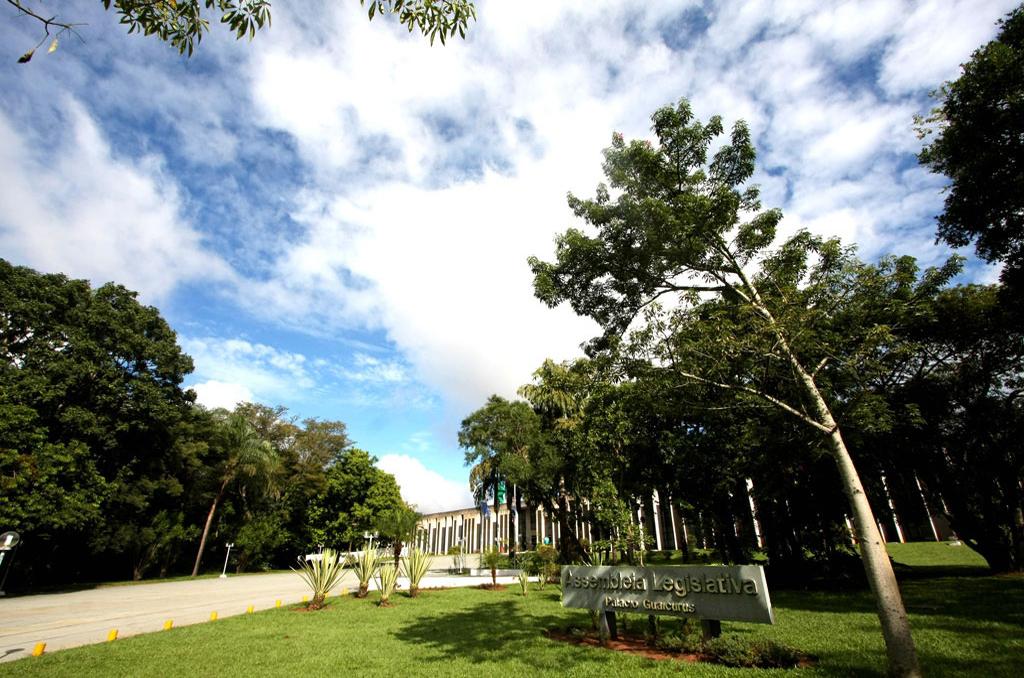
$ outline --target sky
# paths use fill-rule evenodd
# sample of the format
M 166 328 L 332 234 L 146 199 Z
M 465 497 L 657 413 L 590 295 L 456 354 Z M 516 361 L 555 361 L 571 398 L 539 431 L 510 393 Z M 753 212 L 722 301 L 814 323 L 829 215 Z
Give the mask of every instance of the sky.
M 763 204 L 784 210 L 780 238 L 803 227 L 856 245 L 862 259 L 911 253 L 925 266 L 939 263 L 952 253 L 934 240 L 945 180 L 917 166 L 913 116 L 931 109 L 930 91 L 956 75 L 973 50 L 996 35 L 996 23 L 1017 1 L 671 2 L 480 0 L 466 40 L 433 45 L 384 17 L 369 22 L 357 0 L 277 0 L 270 29 L 238 42 L 215 22 L 190 60 L 155 38 L 129 34 L 100 3 L 32 2 L 84 25 L 47 55 L 46 42 L 28 65 L 14 62 L 41 38 L 40 25 L 0 5 L 0 257 L 37 270 L 126 285 L 159 309 L 196 365 L 186 384 L 210 408 L 248 401 L 287 406 L 291 415 L 345 421 L 351 437 L 398 479 L 404 498 L 425 512 L 471 506 L 464 455 L 457 442 L 458 423 L 494 393 L 511 398 L 544 359 L 571 360 L 598 330 L 565 306 L 550 310 L 534 298 L 527 256 L 551 260 L 555 234 L 577 224 L 566 203 L 567 192 L 589 197 L 601 179 L 601 152 L 616 131 L 630 138 L 651 138 L 650 113 L 685 96 L 702 119 L 719 113 L 727 126 L 743 118 L 754 134 Z M 970 257 L 961 281 L 993 282 L 998 272 Z

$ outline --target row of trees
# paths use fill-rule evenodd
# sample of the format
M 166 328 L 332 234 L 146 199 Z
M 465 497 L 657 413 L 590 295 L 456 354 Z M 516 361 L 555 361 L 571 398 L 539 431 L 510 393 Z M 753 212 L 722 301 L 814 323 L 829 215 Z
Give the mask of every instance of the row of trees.
M 727 561 L 744 562 L 754 541 L 735 527 L 751 524 L 750 483 L 774 571 L 804 572 L 803 560 L 830 560 L 850 540 L 846 520 L 850 517 L 867 579 L 875 595 L 892 674 L 920 676 L 905 609 L 877 524 L 877 515 L 898 503 L 911 510 L 921 490 L 997 571 L 1024 569 L 1024 455 L 1021 451 L 1024 338 L 1020 314 L 1021 124 L 1021 50 L 1024 9 L 1008 15 L 996 40 L 977 51 L 960 79 L 936 92 L 941 104 L 918 129 L 938 133 L 919 159 L 953 179 L 938 235 L 956 246 L 975 241 L 983 258 L 1005 262 L 1004 286 L 948 286 L 962 266 L 957 257 L 922 273 L 912 257 L 887 257 L 874 264 L 861 262 L 851 247 L 801 231 L 775 245 L 781 211 L 762 208 L 752 177 L 756 153 L 746 125 L 738 122 L 713 157 L 709 150 L 725 130 L 720 119 L 695 120 L 685 99 L 652 115 L 656 143 L 614 135 L 603 164 L 607 180 L 589 200 L 569 195 L 569 205 L 586 226 L 557 236 L 554 262 L 530 258 L 536 296 L 551 307 L 564 302 L 599 323 L 604 332 L 586 346 L 588 358 L 567 364 L 544 363 L 513 403 L 496 396 L 464 420 L 460 434 L 475 491 L 481 498 L 504 480 L 522 488 L 526 502 L 544 503 L 562 525 L 563 559 L 584 556 L 569 523 L 585 519 L 628 552 L 638 542 L 632 516 L 654 489 L 682 503 L 689 518 L 714 534 Z
M 133 292 L 112 283 L 93 290 L 86 281 L 40 273 L 0 260 L 0 529 L 21 532 L 24 541 L 7 586 L 24 588 L 55 583 L 199 572 L 204 552 L 217 544 L 216 567 L 225 541 L 234 542 L 238 569 L 287 567 L 297 555 L 322 545 L 348 549 L 397 507 L 407 512 L 394 477 L 376 468 L 372 455 L 353 446 L 343 422 L 290 418 L 285 408 L 244 403 L 231 412 L 194 406 L 194 394 L 180 386 L 193 365 L 156 309 L 139 304 Z

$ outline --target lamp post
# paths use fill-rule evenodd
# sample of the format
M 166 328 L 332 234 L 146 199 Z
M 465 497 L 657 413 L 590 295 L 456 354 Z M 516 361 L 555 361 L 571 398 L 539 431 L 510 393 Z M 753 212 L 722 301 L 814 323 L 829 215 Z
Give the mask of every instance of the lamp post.
M 225 578 L 227 577 L 226 573 L 226 569 L 230 555 L 230 551 L 234 544 L 229 542 L 227 545 L 227 553 L 225 558 L 224 565 L 222 572 L 219 578 Z
M 20 544 L 20 535 L 15 532 L 6 532 L 0 536 L 0 567 L 3 571 L 3 576 L 0 580 L 0 597 L 6 596 L 3 588 L 6 582 L 7 576 L 12 566 L 15 549 Z M 3 568 L 4 559 L 8 560 L 6 569 Z M 8 553 L 10 553 L 10 559 L 6 558 Z

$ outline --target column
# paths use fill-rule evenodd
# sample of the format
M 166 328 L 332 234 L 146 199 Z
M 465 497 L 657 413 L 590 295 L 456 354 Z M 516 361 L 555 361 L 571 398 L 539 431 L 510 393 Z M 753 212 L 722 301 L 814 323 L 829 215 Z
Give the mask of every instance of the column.
M 651 498 L 652 514 L 652 519 L 656 550 L 662 550 L 662 544 L 660 512 L 660 496 L 657 490 L 653 490 Z

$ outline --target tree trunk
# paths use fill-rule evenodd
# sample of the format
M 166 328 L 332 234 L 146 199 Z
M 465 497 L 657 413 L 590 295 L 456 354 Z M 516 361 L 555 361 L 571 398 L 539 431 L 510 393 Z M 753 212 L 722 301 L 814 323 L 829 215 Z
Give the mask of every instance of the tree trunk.
M 922 676 L 908 618 L 890 560 L 862 484 L 837 424 L 811 373 L 806 370 L 792 349 L 786 337 L 756 290 L 737 265 L 737 273 L 750 292 L 754 308 L 765 318 L 775 335 L 782 353 L 790 363 L 812 405 L 813 419 L 790 407 L 791 412 L 804 417 L 805 422 L 826 431 L 853 514 L 856 534 L 867 578 L 875 599 L 886 647 L 889 675 L 901 678 L 918 678 Z M 777 405 L 784 406 L 780 401 L 775 401 Z
M 791 359 L 815 407 L 820 423 L 831 430 L 829 438 L 832 449 L 853 514 L 857 540 L 868 581 L 876 600 L 876 605 L 886 645 L 890 675 L 903 678 L 920 677 L 921 673 L 907 615 L 891 563 L 862 484 L 837 424 L 812 378 L 790 353 Z
M 212 504 L 205 523 L 193 570 L 191 576 L 194 577 L 198 575 L 200 565 L 208 535 L 217 506 L 223 495 L 231 478 L 225 478 Z

